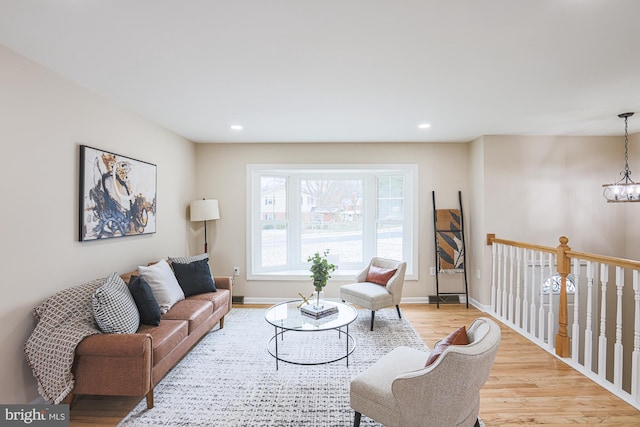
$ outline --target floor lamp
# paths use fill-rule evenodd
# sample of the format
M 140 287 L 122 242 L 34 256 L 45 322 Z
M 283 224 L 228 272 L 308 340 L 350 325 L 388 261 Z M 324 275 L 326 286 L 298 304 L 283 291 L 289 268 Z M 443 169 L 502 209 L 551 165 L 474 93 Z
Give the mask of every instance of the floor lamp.
M 204 252 L 208 254 L 207 233 L 207 226 L 206 222 L 209 220 L 216 220 L 220 219 L 218 201 L 214 199 L 204 199 L 191 202 L 190 207 L 190 219 L 192 222 L 197 221 L 204 221 L 205 239 L 204 248 Z

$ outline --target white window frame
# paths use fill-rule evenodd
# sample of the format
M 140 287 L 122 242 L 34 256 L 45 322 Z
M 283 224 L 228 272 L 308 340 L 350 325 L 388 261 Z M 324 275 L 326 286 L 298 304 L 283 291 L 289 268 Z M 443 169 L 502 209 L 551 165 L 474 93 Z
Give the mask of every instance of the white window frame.
M 276 164 L 249 164 L 246 169 L 247 199 L 248 212 L 247 217 L 247 253 L 247 280 L 261 280 L 296 281 L 308 279 L 310 274 L 308 263 L 289 263 L 286 270 L 280 269 L 276 271 L 259 270 L 261 262 L 261 204 L 265 201 L 261 199 L 260 176 L 287 176 L 287 211 L 289 216 L 281 222 L 287 225 L 287 236 L 299 235 L 297 214 L 300 192 L 298 178 L 291 180 L 291 176 L 323 179 L 354 178 L 355 174 L 361 174 L 369 181 L 364 184 L 365 199 L 377 201 L 375 203 L 365 203 L 363 231 L 364 257 L 362 264 L 341 265 L 331 276 L 336 279 L 350 280 L 369 263 L 371 257 L 375 256 L 376 244 L 366 230 L 375 232 L 378 226 L 377 183 L 376 177 L 380 176 L 401 174 L 405 176 L 404 197 L 404 217 L 403 221 L 393 220 L 380 220 L 381 223 L 401 222 L 403 226 L 403 252 L 408 265 L 404 280 L 417 280 L 418 252 L 418 164 L 373 164 L 365 165 L 357 164 L 335 165 Z M 288 237 L 290 244 L 287 248 L 288 254 L 296 254 L 299 250 L 298 239 Z

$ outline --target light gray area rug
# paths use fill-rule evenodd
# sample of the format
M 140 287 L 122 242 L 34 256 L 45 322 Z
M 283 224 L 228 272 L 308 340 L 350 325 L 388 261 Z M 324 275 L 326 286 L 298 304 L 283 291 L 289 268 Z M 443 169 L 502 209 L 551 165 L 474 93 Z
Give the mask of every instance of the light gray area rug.
M 349 385 L 352 378 L 397 346 L 404 345 L 424 350 L 428 349 L 411 324 L 405 319 L 399 320 L 395 309 L 381 310 L 376 313 L 375 331 L 369 331 L 370 312 L 359 310 L 357 319 L 350 326 L 349 331 L 356 341 L 356 349 L 349 358 L 349 367 L 344 359 L 326 365 L 308 366 L 280 363 L 277 371 L 274 358 L 266 350 L 275 329 L 264 320 L 265 309 L 250 309 L 234 308 L 225 319 L 225 328 L 208 333 L 191 351 L 154 389 L 155 407 L 148 410 L 144 399 L 119 425 L 124 426 L 306 426 L 311 427 L 352 426 L 354 413 L 349 404 Z M 335 331 L 323 332 L 287 332 L 279 344 L 282 351 L 288 351 L 287 356 L 302 361 L 319 361 L 318 357 L 344 354 L 346 340 Z M 361 426 L 380 426 L 363 415 Z M 296 354 L 295 348 L 306 350 Z

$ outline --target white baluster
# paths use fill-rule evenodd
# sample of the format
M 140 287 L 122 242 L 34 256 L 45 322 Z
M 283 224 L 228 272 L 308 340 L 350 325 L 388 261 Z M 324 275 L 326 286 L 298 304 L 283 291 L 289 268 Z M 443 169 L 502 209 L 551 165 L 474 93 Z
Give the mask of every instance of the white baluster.
M 576 364 L 579 360 L 579 315 L 579 290 L 580 268 L 580 260 L 576 258 L 573 258 L 573 267 L 574 289 L 574 295 L 573 302 L 574 306 L 571 338 L 572 346 L 572 358 Z
M 555 341 L 554 339 L 555 333 L 555 316 L 553 302 L 554 298 L 553 283 L 553 277 L 555 273 L 554 263 L 554 254 L 548 253 L 548 277 L 550 278 L 549 295 L 549 307 L 547 315 L 547 330 L 548 348 L 553 350 Z
M 544 252 L 539 252 L 540 271 L 539 304 L 538 313 L 538 337 L 543 343 L 545 339 L 545 329 L 544 324 L 545 320 L 544 299 Z
M 507 264 L 509 251 L 505 246 L 503 253 L 503 269 L 502 300 L 501 306 L 502 308 L 502 317 L 506 319 L 508 313 L 507 308 L 507 298 L 508 292 L 507 279 L 508 281 L 507 274 Z
M 587 261 L 586 275 L 587 279 L 587 291 L 586 314 L 585 330 L 584 361 L 584 365 L 587 371 L 591 372 L 593 368 L 592 362 L 593 342 L 593 333 L 592 326 L 593 318 L 592 314 L 593 308 L 593 286 L 595 274 L 594 275 L 595 264 L 590 261 Z
M 516 255 L 517 265 L 516 269 L 517 273 L 516 282 L 516 288 L 515 311 L 515 319 L 516 325 L 520 328 L 522 324 L 521 317 L 521 305 L 520 296 L 521 278 L 522 260 L 521 256 L 522 252 L 522 248 L 516 248 Z
M 524 249 L 524 286 L 523 290 L 522 315 L 522 327 L 525 332 L 528 331 L 529 327 L 528 318 L 529 314 L 528 307 L 528 299 L 527 297 L 529 284 L 528 279 L 530 275 L 530 271 L 528 260 L 528 249 Z
M 530 332 L 532 336 L 536 336 L 536 277 L 535 273 L 536 267 L 536 252 L 533 250 L 531 250 L 531 297 L 530 314 L 531 318 L 530 327 Z
M 501 267 L 503 258 L 502 259 L 503 246 L 505 245 L 499 244 L 497 252 L 498 252 L 497 258 L 498 260 L 498 264 L 497 268 L 498 272 L 497 284 L 496 301 L 496 308 L 495 313 L 499 318 L 501 314 L 501 299 L 502 271 Z
M 514 275 L 515 261 L 514 256 L 516 248 L 511 245 L 509 254 L 510 266 L 509 292 L 508 295 L 508 313 L 507 313 L 509 321 L 513 324 L 514 322 L 514 308 L 513 306 L 514 302 L 513 298 L 514 298 L 513 292 L 514 280 Z
M 633 285 L 635 306 L 634 315 L 634 345 L 632 355 L 632 370 L 631 393 L 634 401 L 640 403 L 640 283 L 638 270 L 633 270 Z
M 616 340 L 614 346 L 614 384 L 618 390 L 622 390 L 623 358 L 622 329 L 622 299 L 624 283 L 624 270 L 622 267 L 616 266 L 616 293 L 617 297 L 616 310 Z
M 604 381 L 606 378 L 607 341 L 606 332 L 606 294 L 608 279 L 608 265 L 604 264 L 600 264 L 601 297 L 600 306 L 601 304 L 600 325 L 600 332 L 598 344 L 598 374 Z
M 492 272 L 491 295 L 491 310 L 494 314 L 498 313 L 496 311 L 496 265 L 498 261 L 496 257 L 497 248 L 498 244 L 493 242 L 492 247 Z

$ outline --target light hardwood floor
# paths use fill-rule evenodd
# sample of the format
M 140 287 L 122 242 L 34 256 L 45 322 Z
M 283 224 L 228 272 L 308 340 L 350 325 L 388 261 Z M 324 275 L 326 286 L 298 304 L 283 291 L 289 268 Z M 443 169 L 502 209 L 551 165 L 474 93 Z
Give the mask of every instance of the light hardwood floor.
M 603 388 L 507 327 L 502 325 L 502 340 L 491 375 L 481 393 L 480 416 L 488 427 L 541 424 L 552 425 L 562 425 L 573 424 L 607 426 L 640 426 L 640 411 L 610 393 Z M 441 305 L 439 310 L 433 305 L 412 305 L 401 305 L 402 312 L 412 323 L 430 348 L 434 343 L 462 325 L 469 325 L 475 318 L 487 315 L 472 307 L 467 309 L 462 305 Z M 125 398 L 82 396 L 77 398 L 71 411 L 71 426 L 114 426 L 142 399 L 136 398 Z

